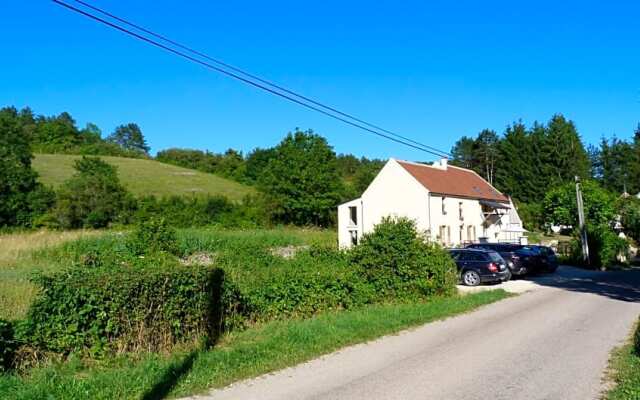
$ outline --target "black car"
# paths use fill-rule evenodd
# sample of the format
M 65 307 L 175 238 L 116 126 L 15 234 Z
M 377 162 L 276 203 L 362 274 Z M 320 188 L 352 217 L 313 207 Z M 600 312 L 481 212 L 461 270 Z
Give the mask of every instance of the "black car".
M 511 274 L 503 258 L 497 252 L 471 249 L 451 249 L 449 252 L 456 263 L 462 283 L 468 286 L 476 286 L 485 282 L 497 282 L 509 280 Z
M 558 267 L 558 260 L 556 255 L 553 249 L 547 246 L 537 245 L 526 246 L 532 250 L 537 253 L 540 261 L 540 269 L 543 271 L 552 273 L 556 271 Z
M 539 255 L 531 249 L 527 249 L 526 246 L 502 243 L 477 243 L 466 246 L 468 248 L 488 250 L 498 252 L 506 262 L 512 275 L 519 276 L 529 273 L 536 273 L 540 268 L 540 259 Z

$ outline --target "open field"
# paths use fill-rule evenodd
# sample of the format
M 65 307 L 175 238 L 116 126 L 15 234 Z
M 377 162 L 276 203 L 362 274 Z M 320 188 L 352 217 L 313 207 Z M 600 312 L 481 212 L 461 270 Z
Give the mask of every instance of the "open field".
M 159 196 L 204 194 L 225 196 L 232 200 L 239 200 L 248 194 L 252 194 L 256 191 L 248 186 L 214 175 L 166 164 L 151 160 L 102 156 L 100 158 L 118 168 L 118 174 L 122 183 L 135 195 L 154 195 Z M 40 176 L 40 182 L 55 187 L 60 185 L 74 173 L 73 163 L 82 156 L 54 154 L 36 154 L 33 162 L 33 166 Z
M 33 260 L 33 252 L 42 250 L 60 245 L 64 242 L 97 235 L 98 231 L 75 231 L 63 232 L 42 230 L 35 232 L 6 234 L 0 235 L 0 318 L 14 319 L 24 315 L 29 304 L 35 293 L 35 289 L 29 281 L 30 276 L 36 269 L 46 269 L 51 263 Z

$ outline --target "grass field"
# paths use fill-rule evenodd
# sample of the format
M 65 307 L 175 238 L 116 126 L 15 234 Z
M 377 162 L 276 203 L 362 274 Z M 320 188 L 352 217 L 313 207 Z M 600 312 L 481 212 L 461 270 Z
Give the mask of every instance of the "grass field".
M 210 174 L 149 160 L 103 156 L 102 159 L 118 168 L 118 174 L 122 183 L 135 195 L 154 195 L 158 196 L 203 194 L 218 195 L 223 195 L 232 200 L 239 200 L 248 194 L 254 193 L 254 189 L 248 186 Z M 55 187 L 60 185 L 74 173 L 73 163 L 82 156 L 68 155 L 36 154 L 33 163 L 33 167 L 39 174 L 41 183 Z
M 436 298 L 424 303 L 380 305 L 349 311 L 326 313 L 309 319 L 276 321 L 225 336 L 214 348 L 176 354 L 169 357 L 149 355 L 137 360 L 124 358 L 86 364 L 79 360 L 36 368 L 25 375 L 0 375 L 0 398 L 20 400 L 49 398 L 62 399 L 88 398 L 95 399 L 157 399 L 201 393 L 212 387 L 221 387 L 240 379 L 252 377 L 300 363 L 349 345 L 363 342 L 408 328 L 470 311 L 510 296 L 501 289 L 458 297 Z
M 50 267 L 52 263 L 35 260 L 32 252 L 57 246 L 65 242 L 85 237 L 94 236 L 99 233 L 95 231 L 74 231 L 68 232 L 46 231 L 37 232 L 5 234 L 0 235 L 0 318 L 11 319 L 19 318 L 24 315 L 35 293 L 35 289 L 29 281 L 29 277 L 36 269 L 44 270 Z

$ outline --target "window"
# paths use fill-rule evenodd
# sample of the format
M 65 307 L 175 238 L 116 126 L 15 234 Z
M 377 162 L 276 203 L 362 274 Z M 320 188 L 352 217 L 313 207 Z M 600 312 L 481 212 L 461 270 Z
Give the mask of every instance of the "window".
M 471 241 L 475 241 L 476 240 L 475 231 L 475 226 L 469 225 L 467 228 L 467 240 Z
M 446 215 L 447 214 L 446 209 L 446 201 L 445 203 L 446 198 L 444 197 L 442 197 L 442 201 L 441 206 L 442 215 Z
M 357 245 L 358 243 L 358 232 L 354 230 L 352 231 L 350 231 L 351 239 L 351 244 L 353 245 Z
M 442 224 L 439 228 L 439 237 L 441 244 L 446 245 L 448 242 L 446 237 L 447 233 L 447 226 L 443 225 Z
M 464 239 L 463 237 L 464 231 L 464 225 L 460 225 L 459 230 L 459 242 L 462 243 Z
M 461 221 L 464 220 L 463 213 L 463 202 L 459 202 L 459 218 Z
M 353 206 L 350 206 L 349 209 L 350 221 L 351 225 L 356 225 L 356 227 L 358 223 L 357 212 L 357 207 Z

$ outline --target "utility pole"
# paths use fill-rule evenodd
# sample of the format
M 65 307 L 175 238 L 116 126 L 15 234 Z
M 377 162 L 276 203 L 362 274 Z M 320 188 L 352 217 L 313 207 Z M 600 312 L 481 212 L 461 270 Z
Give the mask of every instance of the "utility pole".
M 576 188 L 577 207 L 578 209 L 579 225 L 582 248 L 583 261 L 588 265 L 590 264 L 589 255 L 589 251 L 587 239 L 587 235 L 585 223 L 584 208 L 579 176 L 575 176 Z

